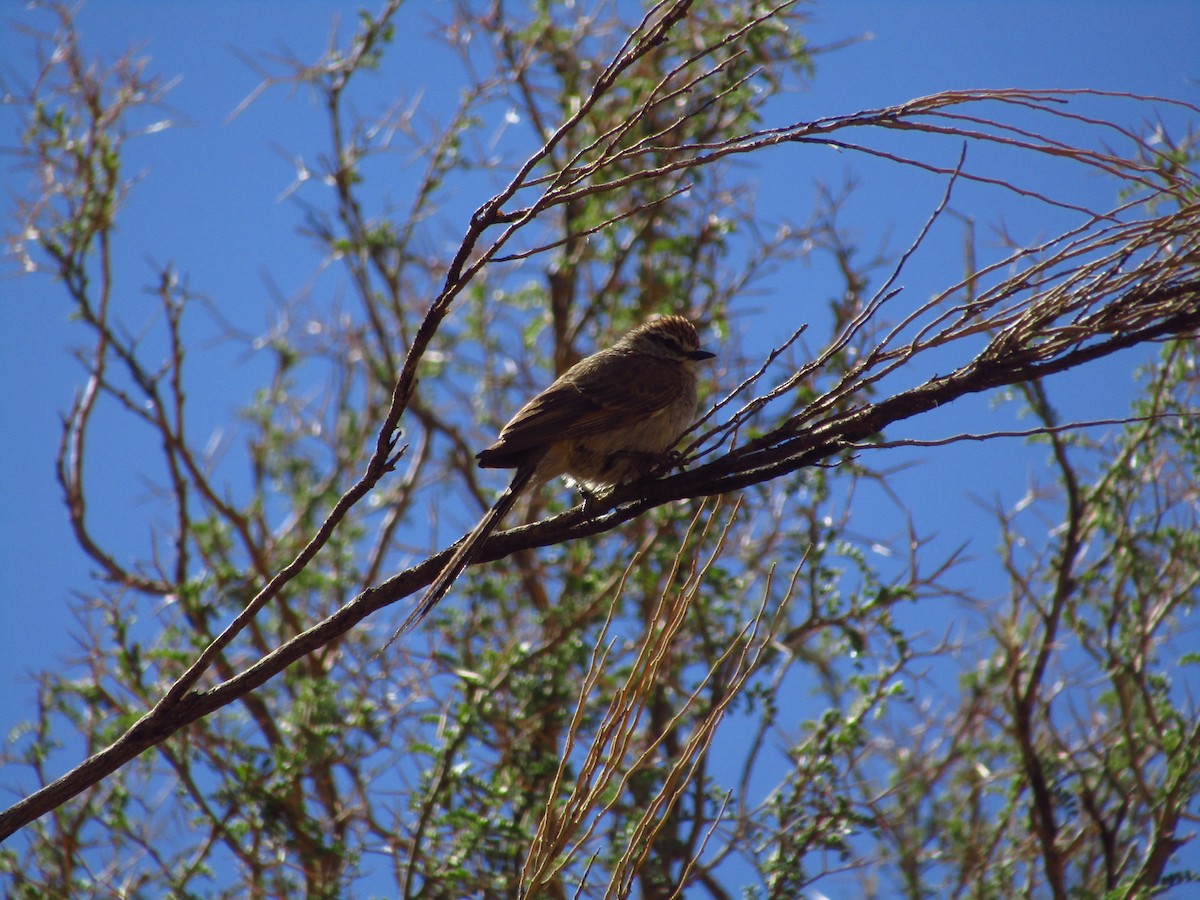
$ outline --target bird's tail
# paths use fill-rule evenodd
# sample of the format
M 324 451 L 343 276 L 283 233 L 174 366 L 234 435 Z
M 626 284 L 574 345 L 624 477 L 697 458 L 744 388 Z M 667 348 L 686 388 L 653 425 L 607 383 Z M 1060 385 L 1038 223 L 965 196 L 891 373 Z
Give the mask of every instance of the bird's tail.
M 513 506 L 528 484 L 536 468 L 534 463 L 518 467 L 510 484 L 476 526 L 460 543 L 449 561 L 430 585 L 421 599 L 383 649 L 385 649 L 401 635 L 413 629 L 434 607 L 441 600 L 464 569 L 474 561 L 478 550 Z

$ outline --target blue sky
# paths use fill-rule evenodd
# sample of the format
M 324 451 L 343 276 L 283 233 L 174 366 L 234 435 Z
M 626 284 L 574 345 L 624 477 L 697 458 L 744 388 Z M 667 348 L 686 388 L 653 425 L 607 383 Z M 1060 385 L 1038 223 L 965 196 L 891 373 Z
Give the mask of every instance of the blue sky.
M 154 264 L 171 261 L 236 324 L 255 332 L 268 323 L 271 288 L 287 296 L 318 279 L 315 250 L 294 235 L 302 214 L 284 195 L 294 176 L 289 155 L 322 146 L 321 120 L 307 96 L 271 92 L 233 120 L 229 114 L 260 80 L 242 55 L 287 51 L 312 59 L 326 46 L 329 25 L 337 11 L 350 23 L 356 6 L 329 2 L 264 3 L 137 3 L 109 0 L 85 5 L 79 17 L 85 48 L 109 60 L 133 45 L 152 58 L 152 70 L 180 79 L 167 100 L 177 127 L 131 145 L 131 166 L 141 174 L 118 232 L 118 277 L 131 293 L 152 281 Z M 889 104 L 945 89 L 980 87 L 1092 88 L 1200 101 L 1200 5 L 1193 2 L 855 2 L 813 6 L 809 37 L 817 46 L 860 35 L 871 38 L 820 59 L 813 87 L 786 99 L 790 119 L 805 119 Z M 68 309 L 54 284 L 45 277 L 20 277 L 6 260 L 0 263 L 0 418 L 5 436 L 0 447 L 0 728 L 5 732 L 24 717 L 32 692 L 25 674 L 73 652 L 73 623 L 65 604 L 74 589 L 87 589 L 91 567 L 73 544 L 53 470 L 61 414 L 78 386 L 80 371 L 65 349 L 80 337 L 67 320 Z M 821 173 L 798 169 L 795 158 L 782 150 L 757 161 L 767 212 L 804 219 L 813 177 L 863 172 L 864 184 L 849 212 L 866 248 L 903 229 L 925 218 L 938 191 L 920 179 L 893 181 L 859 159 L 833 159 Z M 960 487 L 936 496 L 918 513 L 953 537 L 972 532 L 980 520 L 967 489 L 979 470 L 996 479 L 985 488 L 1011 503 L 1026 490 L 1028 472 L 1040 462 L 1011 444 L 995 443 L 955 455 L 918 454 L 909 485 L 919 492 L 936 464 L 936 481 Z M 413 3 L 403 18 L 386 85 L 358 102 L 386 105 L 398 91 L 411 98 L 422 92 L 431 116 L 457 93 L 457 72 L 425 37 L 434 19 L 448 16 L 442 3 Z M 96 521 L 134 549 L 145 543 L 147 494 L 136 475 L 137 435 L 109 434 L 93 447 L 100 472 L 106 459 L 125 459 L 126 471 L 100 483 L 94 505 Z M 1134 358 L 1125 357 L 1055 386 L 1055 396 L 1079 419 L 1124 414 Z M 218 355 L 205 371 L 204 405 L 194 409 L 193 434 L 207 434 L 250 398 L 260 374 L 256 361 Z M 28 39 L 7 23 L 46 24 L 49 18 L 12 3 L 0 5 L 0 70 L 7 81 L 33 77 Z M 780 332 L 769 302 L 758 297 L 761 312 L 741 323 L 749 339 L 765 346 Z M 800 270 L 783 274 L 777 289 L 820 292 L 822 273 Z M 8 155 L 0 157 L 4 222 L 11 194 L 25 182 Z M 11 109 L 0 109 L 0 147 L 18 143 L 20 126 Z M 914 292 L 947 282 L 934 271 L 917 269 L 910 275 Z M 936 417 L 913 428 L 912 436 L 929 436 L 957 429 Z M 1113 186 L 1098 179 L 1078 187 L 1104 206 Z M 461 196 L 464 212 L 483 199 L 464 185 Z M 1182 132 L 1185 116 L 1165 108 L 1163 116 Z M 1035 235 L 1040 224 L 1017 220 L 1016 225 Z M 981 226 L 1000 209 L 980 208 Z M 984 532 L 979 550 L 990 548 L 995 538 Z

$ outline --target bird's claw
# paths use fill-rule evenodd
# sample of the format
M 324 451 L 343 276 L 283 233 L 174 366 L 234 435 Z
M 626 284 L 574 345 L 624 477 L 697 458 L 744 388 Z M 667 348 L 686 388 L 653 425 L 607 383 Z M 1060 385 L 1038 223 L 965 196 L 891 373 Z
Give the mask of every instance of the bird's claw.
M 683 471 L 686 467 L 686 459 L 683 453 L 678 450 L 669 450 L 662 454 L 660 459 L 651 472 L 652 475 L 669 474 L 672 470 L 678 470 Z
M 591 517 L 599 504 L 600 497 L 597 493 L 582 487 L 579 488 L 583 499 L 582 506 L 582 511 L 585 517 Z

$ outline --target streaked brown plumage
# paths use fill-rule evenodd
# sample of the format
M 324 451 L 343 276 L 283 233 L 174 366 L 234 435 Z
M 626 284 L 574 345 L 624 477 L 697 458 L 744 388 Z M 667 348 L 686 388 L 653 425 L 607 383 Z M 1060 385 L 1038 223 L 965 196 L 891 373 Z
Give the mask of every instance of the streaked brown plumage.
M 581 360 L 520 409 L 504 427 L 493 444 L 476 455 L 481 468 L 515 468 L 511 484 L 463 542 L 396 634 L 413 628 L 437 604 L 525 489 L 564 475 L 588 492 L 635 479 L 653 467 L 694 419 L 697 401 L 696 364 L 715 355 L 700 348 L 696 328 L 683 316 L 668 316 L 650 320 L 626 334 L 611 347 Z

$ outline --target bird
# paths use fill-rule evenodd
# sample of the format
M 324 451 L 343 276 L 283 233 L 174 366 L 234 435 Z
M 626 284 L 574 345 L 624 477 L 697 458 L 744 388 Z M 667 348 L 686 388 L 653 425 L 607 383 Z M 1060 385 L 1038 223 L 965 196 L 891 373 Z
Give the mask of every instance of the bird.
M 441 599 L 523 492 L 563 475 L 587 495 L 641 477 L 657 466 L 695 418 L 698 399 L 696 365 L 716 355 L 701 348 L 696 326 L 684 316 L 668 315 L 649 319 L 606 348 L 580 360 L 527 403 L 504 425 L 495 442 L 475 455 L 480 468 L 515 469 L 510 484 L 463 541 L 391 640 L 415 627 Z

